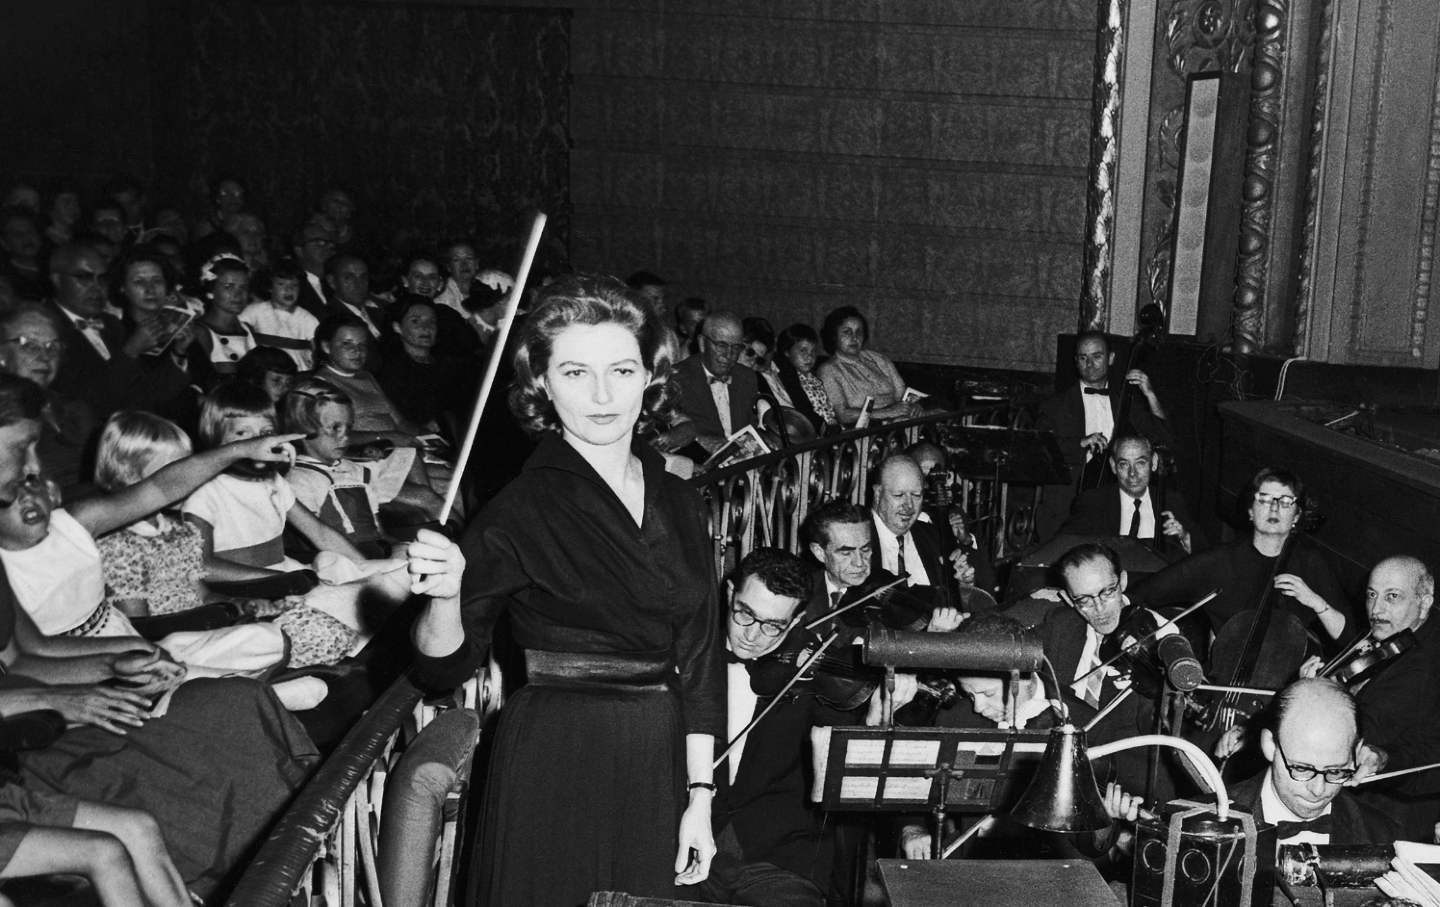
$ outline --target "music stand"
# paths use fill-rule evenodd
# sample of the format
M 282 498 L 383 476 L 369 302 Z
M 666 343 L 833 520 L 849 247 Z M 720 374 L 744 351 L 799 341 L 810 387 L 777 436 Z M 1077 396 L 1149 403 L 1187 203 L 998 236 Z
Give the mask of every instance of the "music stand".
M 995 729 L 834 727 L 830 734 L 822 784 L 821 807 L 831 811 L 907 812 L 928 809 L 935 826 L 931 845 L 933 859 L 939 859 L 946 811 L 992 813 L 1003 804 L 1018 762 L 1030 754 L 1037 760 L 1043 755 L 1049 736 L 1048 731 L 1020 731 Z

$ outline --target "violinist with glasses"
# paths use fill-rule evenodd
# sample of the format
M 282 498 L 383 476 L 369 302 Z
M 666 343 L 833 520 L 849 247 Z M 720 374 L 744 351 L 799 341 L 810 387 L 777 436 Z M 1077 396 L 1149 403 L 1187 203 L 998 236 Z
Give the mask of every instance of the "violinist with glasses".
M 685 898 L 712 903 L 818 907 L 824 904 L 829 862 L 822 859 L 814 813 L 804 796 L 804 767 L 808 762 L 809 711 L 802 708 L 778 708 L 750 727 L 767 702 L 752 689 L 750 670 L 755 661 L 775 650 L 799 621 L 813 584 L 809 568 L 796 556 L 777 548 L 751 550 L 725 585 L 728 603 L 723 632 L 727 654 L 727 736 L 716 744 L 723 757 L 715 769 L 717 792 L 711 812 L 717 851 L 707 880 L 683 889 Z

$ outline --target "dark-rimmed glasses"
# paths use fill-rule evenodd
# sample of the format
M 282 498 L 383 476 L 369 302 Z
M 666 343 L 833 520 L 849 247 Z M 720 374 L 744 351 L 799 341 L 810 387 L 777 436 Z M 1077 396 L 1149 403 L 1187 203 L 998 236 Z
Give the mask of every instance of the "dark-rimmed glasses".
M 1286 770 L 1292 779 L 1301 783 L 1309 782 L 1317 776 L 1323 776 L 1326 782 L 1332 784 L 1342 784 L 1352 779 L 1359 770 L 1358 766 L 1321 768 L 1301 763 L 1293 763 L 1286 757 L 1277 735 L 1274 739 L 1277 752 Z
M 761 619 L 752 609 L 740 602 L 732 602 L 731 613 L 737 625 L 743 627 L 758 626 L 761 634 L 771 638 L 777 638 L 784 634 L 792 621 L 784 620 Z

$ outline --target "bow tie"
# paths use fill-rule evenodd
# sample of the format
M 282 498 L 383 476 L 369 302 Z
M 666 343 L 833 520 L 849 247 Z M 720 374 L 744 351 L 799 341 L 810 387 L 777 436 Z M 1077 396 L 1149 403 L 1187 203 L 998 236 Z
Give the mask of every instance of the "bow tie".
M 1088 395 L 1108 395 L 1108 388 L 1101 388 L 1083 387 L 1082 390 L 1083 394 Z
M 73 321 L 77 329 L 83 331 L 87 331 L 92 330 L 96 332 L 102 332 L 105 326 L 103 319 L 95 318 L 78 318 Z
M 1332 815 L 1327 813 L 1314 819 L 1305 821 L 1280 821 L 1276 823 L 1276 841 L 1281 841 L 1307 831 L 1319 834 L 1330 834 L 1332 830 Z
M 728 375 L 724 376 L 709 375 L 709 384 L 723 384 L 728 385 L 731 381 L 732 376 Z
M 727 664 L 745 664 L 745 659 L 740 658 L 734 651 L 728 648 L 724 649 L 725 660 Z

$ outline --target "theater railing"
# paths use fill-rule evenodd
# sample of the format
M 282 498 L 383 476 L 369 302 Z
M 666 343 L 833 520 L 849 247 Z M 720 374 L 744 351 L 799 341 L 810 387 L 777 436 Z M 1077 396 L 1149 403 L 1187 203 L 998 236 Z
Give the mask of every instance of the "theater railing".
M 924 439 L 947 449 L 946 427 L 957 425 L 1001 425 L 1008 416 L 1008 407 L 1001 404 L 928 414 L 917 418 L 843 433 L 750 459 L 698 477 L 692 481 L 709 504 L 717 577 L 724 577 L 741 557 L 757 546 L 771 546 L 800 551 L 800 526 L 812 505 L 835 499 L 866 505 L 880 462 Z M 957 481 L 958 503 L 971 519 L 977 514 L 1003 513 L 1006 488 L 984 480 Z M 983 531 L 993 549 L 1005 545 L 999 519 L 989 521 L 996 531 Z
M 378 699 L 316 773 L 275 826 L 226 903 L 231 907 L 355 907 L 383 907 L 377 853 L 384 787 L 390 770 L 433 713 L 407 678 L 400 679 Z M 1003 405 L 939 413 L 836 435 L 738 463 L 692 480 L 710 506 L 717 579 L 754 546 L 771 545 L 799 551 L 799 528 L 810 506 L 836 498 L 864 504 L 883 458 L 924 439 L 944 446 L 947 425 L 996 424 L 1006 416 Z M 442 894 L 423 903 L 447 904 L 444 893 L 458 835 L 442 835 L 438 841 L 412 841 L 407 849 L 415 859 L 434 861 Z M 456 703 L 487 717 L 500 707 L 500 678 L 493 663 L 459 695 Z M 992 507 L 998 490 L 982 482 L 962 482 L 960 490 L 967 512 Z

